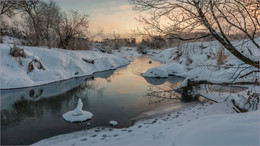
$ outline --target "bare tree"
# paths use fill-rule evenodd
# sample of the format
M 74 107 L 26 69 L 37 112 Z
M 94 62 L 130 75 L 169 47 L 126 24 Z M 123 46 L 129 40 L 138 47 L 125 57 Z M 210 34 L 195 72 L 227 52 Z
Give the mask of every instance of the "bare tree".
M 83 15 L 78 13 L 77 11 L 71 11 L 67 12 L 63 12 L 61 22 L 56 27 L 56 31 L 59 37 L 60 42 L 60 46 L 66 49 L 70 41 L 73 37 L 86 37 L 87 33 L 88 35 L 88 31 L 89 23 L 88 16 L 84 14 Z
M 12 0 L 0 0 L 0 8 L 1 10 L 0 15 L 4 15 L 4 14 L 10 17 L 15 14 L 14 11 L 17 7 L 17 2 Z
M 228 36 L 233 33 L 241 33 L 258 48 L 260 49 L 259 44 L 255 42 L 255 38 L 259 36 L 260 24 L 259 26 L 260 12 L 260 0 L 204 0 L 206 1 L 198 0 L 130 0 L 130 2 L 134 7 L 135 10 L 143 12 L 144 11 L 149 13 L 149 17 L 145 16 L 146 17 L 140 16 L 139 20 L 145 25 L 144 30 L 146 31 L 140 34 L 144 34 L 153 35 L 162 34 L 170 38 L 176 38 L 182 40 L 192 40 L 212 36 L 217 40 L 230 52 L 239 59 L 245 63 L 250 65 L 258 69 L 260 68 L 259 64 L 259 60 L 254 60 L 246 56 L 240 52 L 238 50 L 231 42 Z M 205 31 L 210 34 L 202 35 L 197 37 L 191 38 L 187 37 L 183 38 L 180 34 L 183 32 L 193 32 L 196 31 Z
M 60 9 L 56 2 L 51 1 L 47 2 L 36 0 L 24 0 L 20 1 L 17 1 L 19 10 L 22 11 L 25 17 L 25 26 L 27 30 L 27 34 L 31 40 L 32 45 L 50 45 L 52 40 L 54 40 L 55 31 L 54 26 L 55 26 L 59 25 L 56 23 L 60 23 L 61 16 L 60 15 Z

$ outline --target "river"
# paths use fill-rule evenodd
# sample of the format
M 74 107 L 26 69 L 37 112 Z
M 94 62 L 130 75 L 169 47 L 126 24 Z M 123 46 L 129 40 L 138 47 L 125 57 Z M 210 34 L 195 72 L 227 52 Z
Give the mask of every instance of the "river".
M 179 108 L 189 102 L 194 100 L 186 100 L 173 91 L 167 92 L 163 90 L 169 90 L 174 88 L 181 84 L 183 78 L 172 76 L 168 78 L 142 78 L 141 73 L 152 67 L 159 66 L 160 62 L 155 61 L 149 62 L 150 58 L 145 56 L 134 58 L 130 65 L 113 70 L 95 73 L 93 77 L 80 77 L 35 87 L 7 90 L 1 90 L 1 144 L 6 145 L 25 145 L 34 143 L 40 140 L 61 134 L 97 127 L 109 127 L 108 121 L 115 120 L 120 124 L 115 128 L 130 127 L 133 123 L 133 118 L 144 112 L 166 105 L 171 105 Z M 70 123 L 62 119 L 62 114 L 75 108 L 79 97 L 83 102 L 83 109 L 89 111 L 94 115 L 91 120 L 81 123 Z

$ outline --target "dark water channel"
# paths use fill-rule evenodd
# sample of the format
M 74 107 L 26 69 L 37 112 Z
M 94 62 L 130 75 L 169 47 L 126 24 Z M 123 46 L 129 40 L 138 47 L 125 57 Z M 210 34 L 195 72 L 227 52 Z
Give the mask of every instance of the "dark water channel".
M 85 77 L 75 78 L 68 80 L 41 86 L 28 88 L 8 90 L 1 90 L 1 145 L 31 144 L 43 139 L 57 135 L 95 127 L 109 127 L 108 121 L 115 120 L 119 123 L 118 128 L 131 126 L 133 123 L 130 119 L 141 113 L 166 104 L 178 105 L 193 101 L 190 99 L 183 99 L 171 92 L 161 92 L 164 90 L 172 89 L 180 84 L 183 79 L 178 77 L 172 77 L 161 79 L 143 78 L 140 74 L 145 72 L 149 68 L 160 65 L 160 63 L 155 61 L 149 64 L 149 57 L 137 57 L 130 65 L 114 70 L 96 73 L 92 79 Z M 91 120 L 81 123 L 71 123 L 67 122 L 62 119 L 62 114 L 75 108 L 79 97 L 83 102 L 83 109 L 92 112 L 94 116 Z M 162 98 L 164 97 L 171 97 L 169 98 Z

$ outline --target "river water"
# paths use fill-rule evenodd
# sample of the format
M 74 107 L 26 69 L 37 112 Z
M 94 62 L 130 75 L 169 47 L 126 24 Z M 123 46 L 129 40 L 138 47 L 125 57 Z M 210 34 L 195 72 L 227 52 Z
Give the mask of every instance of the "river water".
M 21 145 L 34 143 L 40 140 L 61 134 L 87 129 L 94 127 L 109 127 L 108 121 L 115 120 L 120 124 L 115 128 L 128 127 L 134 123 L 131 119 L 142 113 L 164 105 L 169 105 L 181 107 L 180 105 L 184 105 L 188 102 L 194 101 L 190 99 L 181 98 L 178 94 L 173 91 L 168 91 L 181 84 L 183 78 L 171 76 L 173 77 L 160 79 L 156 78 L 144 78 L 140 75 L 151 67 L 160 66 L 159 62 L 153 61 L 150 65 L 148 57 L 142 56 L 134 59 L 130 65 L 114 70 L 96 73 L 93 78 L 87 77 L 80 77 L 41 86 L 27 88 L 8 90 L 1 90 L 1 144 L 6 145 L 13 145 L 17 144 Z M 83 109 L 92 112 L 94 116 L 91 120 L 81 123 L 70 123 L 62 119 L 62 114 L 75 108 L 80 97 L 83 102 Z

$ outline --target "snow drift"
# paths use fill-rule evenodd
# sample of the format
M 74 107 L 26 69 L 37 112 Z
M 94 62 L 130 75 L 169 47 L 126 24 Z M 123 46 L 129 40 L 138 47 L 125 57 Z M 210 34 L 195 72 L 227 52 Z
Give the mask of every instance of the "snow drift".
M 129 61 L 119 55 L 108 54 L 95 51 L 71 50 L 66 50 L 55 48 L 49 49 L 45 47 L 35 47 L 19 46 L 22 50 L 23 48 L 27 58 L 12 57 L 10 54 L 10 49 L 14 46 L 10 44 L 1 44 L 1 89 L 14 88 L 26 87 L 45 84 L 56 81 L 67 79 L 74 77 L 80 76 L 91 75 L 95 72 L 103 71 L 117 68 L 121 66 L 129 64 Z M 39 69 L 35 67 L 30 71 L 28 71 L 29 65 L 31 61 L 36 66 L 38 65 L 33 62 L 35 60 L 39 60 L 44 68 L 45 69 Z

